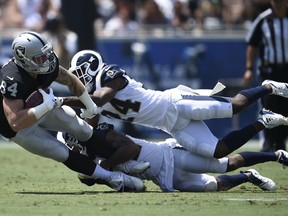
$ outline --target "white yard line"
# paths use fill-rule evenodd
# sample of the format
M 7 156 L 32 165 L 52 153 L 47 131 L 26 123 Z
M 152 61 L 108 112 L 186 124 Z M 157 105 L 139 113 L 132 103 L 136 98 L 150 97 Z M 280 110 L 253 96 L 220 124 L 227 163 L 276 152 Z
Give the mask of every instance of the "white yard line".
M 276 198 L 278 197 L 274 197 L 272 198 L 225 198 L 222 200 L 231 201 L 266 201 L 264 202 L 268 201 L 266 202 L 281 201 L 287 201 L 288 199 L 288 198 L 282 197 Z

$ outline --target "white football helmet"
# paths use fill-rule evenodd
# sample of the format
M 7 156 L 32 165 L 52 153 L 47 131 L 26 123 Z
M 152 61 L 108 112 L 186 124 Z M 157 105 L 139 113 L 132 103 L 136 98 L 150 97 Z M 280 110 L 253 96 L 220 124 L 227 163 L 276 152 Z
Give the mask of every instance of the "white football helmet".
M 45 74 L 53 72 L 55 70 L 57 63 L 57 57 L 53 50 L 52 45 L 46 41 L 46 39 L 38 33 L 30 31 L 19 33 L 21 34 L 16 37 L 12 43 L 12 49 L 13 55 L 15 59 L 15 63 L 29 72 L 40 74 Z
M 82 50 L 74 55 L 71 61 L 69 71 L 70 71 L 77 76 L 84 85 L 89 94 L 90 93 L 91 93 L 95 81 L 95 77 L 100 70 L 102 69 L 105 64 L 103 58 L 98 52 L 91 50 Z

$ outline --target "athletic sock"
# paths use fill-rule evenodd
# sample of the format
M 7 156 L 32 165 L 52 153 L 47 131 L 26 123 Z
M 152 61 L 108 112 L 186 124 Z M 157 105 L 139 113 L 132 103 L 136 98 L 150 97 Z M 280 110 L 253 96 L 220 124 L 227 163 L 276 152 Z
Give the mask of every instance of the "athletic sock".
M 251 166 L 256 164 L 261 163 L 272 161 L 277 161 L 278 158 L 277 157 L 274 152 L 240 152 L 242 153 L 238 153 L 244 158 L 245 162 L 245 166 Z
M 90 159 L 86 156 L 69 150 L 69 154 L 68 159 L 64 162 L 62 163 L 72 170 L 86 175 L 89 176 L 93 174 L 96 167 L 96 164 Z
M 221 141 L 224 142 L 228 149 L 232 152 L 237 149 L 244 145 L 247 142 L 255 135 L 259 132 L 257 130 L 252 123 L 249 125 L 239 130 L 236 130 L 231 132 L 222 139 Z
M 248 104 L 252 104 L 253 103 L 264 96 L 270 94 L 269 89 L 265 86 L 258 86 L 258 87 L 247 89 L 240 91 L 239 94 L 245 95 L 248 100 Z
M 106 180 L 110 180 L 111 172 L 103 168 L 99 165 L 97 165 L 95 170 L 93 174 L 91 176 L 92 178 Z
M 241 174 L 227 175 L 221 175 L 216 177 L 221 180 L 221 190 L 228 190 L 241 184 L 244 183 L 248 182 L 249 180 L 247 175 L 240 173 Z

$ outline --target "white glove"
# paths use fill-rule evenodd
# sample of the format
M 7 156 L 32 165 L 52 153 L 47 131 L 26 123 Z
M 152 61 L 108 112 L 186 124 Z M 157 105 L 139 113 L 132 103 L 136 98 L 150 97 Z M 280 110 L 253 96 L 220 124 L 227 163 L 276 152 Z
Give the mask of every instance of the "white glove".
M 93 104 L 95 105 L 91 108 L 87 109 L 81 109 L 80 117 L 83 118 L 89 118 L 89 119 L 94 117 L 95 115 L 100 113 L 102 110 L 102 108 L 96 106 L 96 104 Z
M 60 108 L 62 106 L 63 102 L 63 98 L 61 97 L 54 97 L 55 105 L 54 103 L 54 108 Z
M 44 105 L 48 108 L 46 109 L 52 110 L 54 107 L 55 102 L 55 98 L 53 93 L 53 89 L 51 88 L 49 88 L 49 94 L 48 94 L 42 89 L 38 89 L 40 93 L 41 93 L 43 98 L 43 103 L 41 104 L 46 104 Z
M 80 117 L 83 118 L 93 118 L 95 115 L 98 108 L 97 106 L 92 100 L 90 96 L 86 90 L 85 90 L 81 96 L 79 96 L 80 101 L 85 105 L 86 109 L 81 109 L 81 112 Z
M 39 91 L 42 95 L 43 99 L 43 103 L 31 109 L 34 114 L 36 118 L 37 119 L 41 118 L 45 113 L 53 109 L 54 107 L 55 102 L 54 98 L 53 91 L 50 87 L 49 89 L 49 94 L 47 94 L 44 90 L 40 89 L 38 89 Z

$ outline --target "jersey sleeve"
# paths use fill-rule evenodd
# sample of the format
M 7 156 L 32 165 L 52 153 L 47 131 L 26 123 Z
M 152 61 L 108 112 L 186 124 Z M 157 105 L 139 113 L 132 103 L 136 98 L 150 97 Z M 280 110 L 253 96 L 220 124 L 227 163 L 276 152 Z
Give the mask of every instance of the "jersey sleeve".
M 6 79 L 1 80 L 4 81 L 5 85 L 2 87 L 1 88 L 1 92 L 4 97 L 10 99 L 25 99 L 26 97 L 25 90 L 24 86 L 20 83 L 18 82 L 14 82 L 10 80 Z
M 21 99 L 26 98 L 26 95 L 27 91 L 26 91 L 24 83 L 25 83 L 18 74 L 17 74 L 15 65 L 14 65 L 10 63 L 1 69 L 1 93 L 5 98 L 12 99 Z
M 104 68 L 104 72 L 102 73 L 101 80 L 101 84 L 103 85 L 111 81 L 112 80 L 117 79 L 115 78 L 123 77 L 124 74 L 125 76 L 125 71 L 118 66 L 116 65 L 109 65 L 108 67 Z

